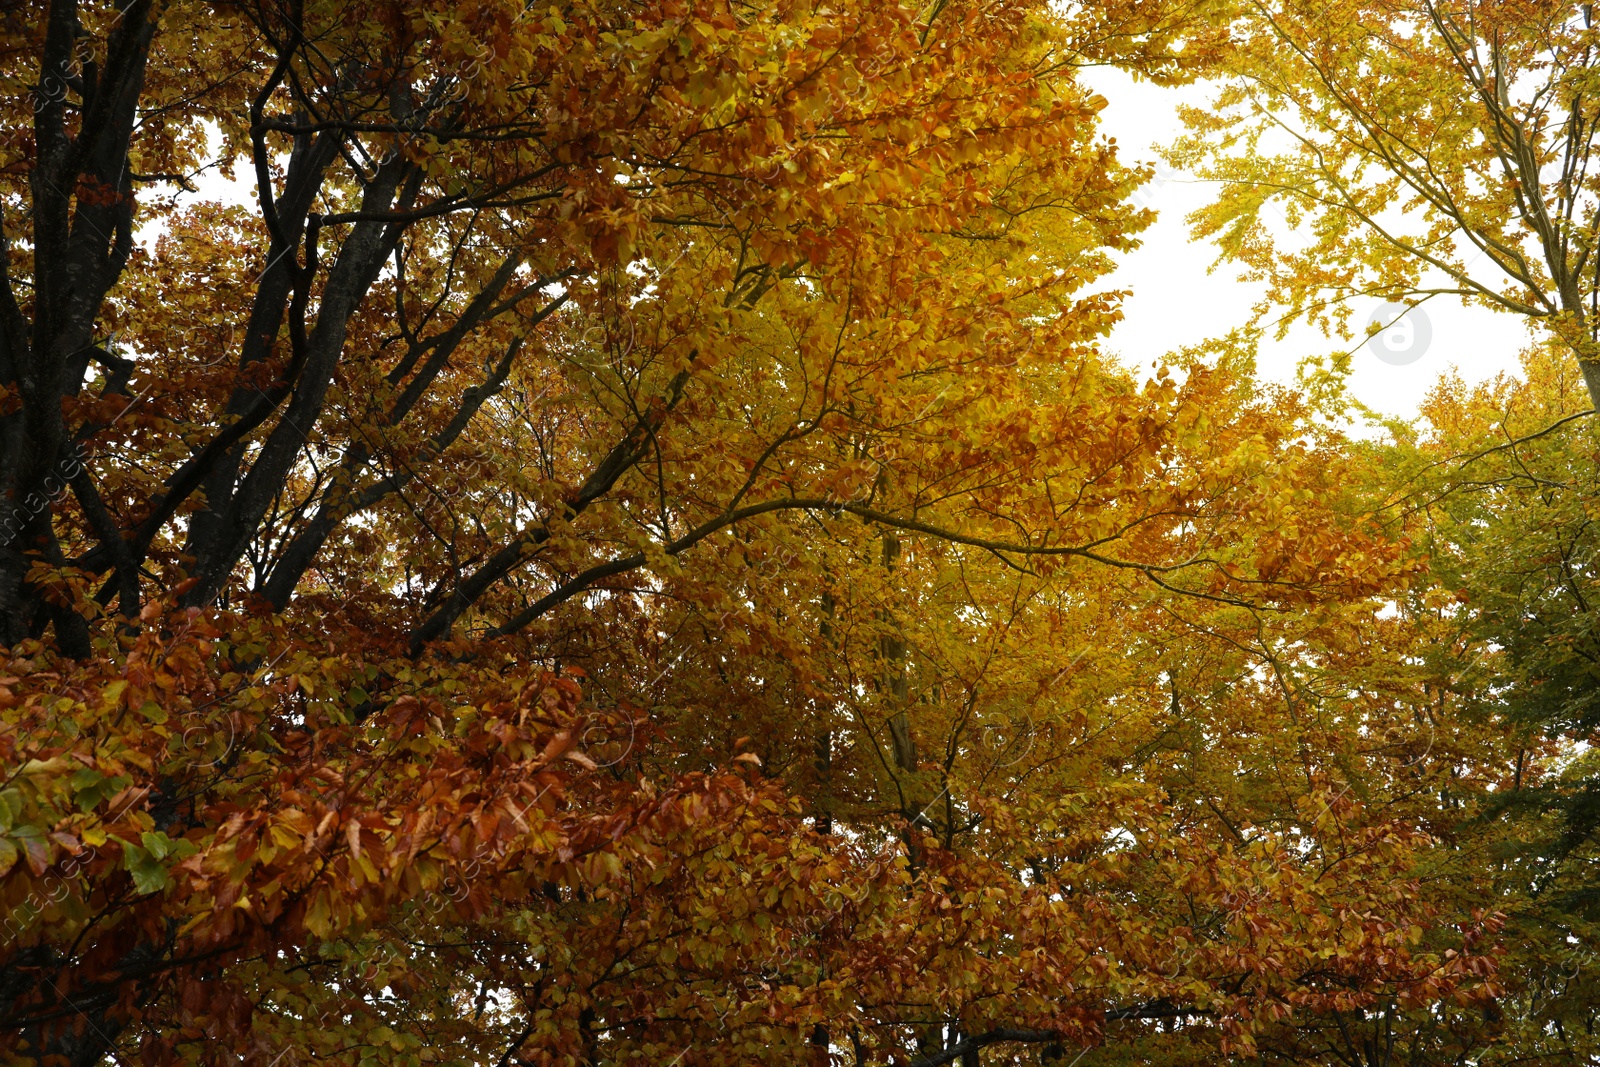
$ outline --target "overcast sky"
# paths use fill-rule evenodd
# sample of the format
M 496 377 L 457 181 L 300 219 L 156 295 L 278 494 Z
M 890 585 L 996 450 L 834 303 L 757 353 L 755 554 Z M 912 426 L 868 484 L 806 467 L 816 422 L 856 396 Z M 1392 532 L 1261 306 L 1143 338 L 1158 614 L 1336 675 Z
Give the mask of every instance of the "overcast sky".
M 1166 352 L 1225 333 L 1246 321 L 1261 289 L 1238 281 L 1235 269 L 1227 264 L 1207 273 L 1217 256 L 1214 245 L 1192 241 L 1183 217 L 1207 201 L 1213 190 L 1187 176 L 1168 172 L 1160 183 L 1145 187 L 1141 201 L 1159 213 L 1158 221 L 1143 234 L 1144 246 L 1126 255 L 1110 286 L 1134 291 L 1125 304 L 1126 320 L 1115 329 L 1109 346 L 1131 365 L 1147 364 Z M 1438 298 L 1425 305 L 1426 323 L 1420 330 L 1432 334 L 1425 347 L 1416 343 L 1419 327 L 1401 322 L 1393 335 L 1376 341 L 1390 346 L 1391 361 L 1421 354 L 1407 365 L 1391 365 L 1366 345 L 1353 357 L 1352 393 L 1367 406 L 1389 414 L 1412 415 L 1435 381 L 1453 366 L 1470 382 L 1515 370 L 1529 336 L 1517 317 Z M 1087 79 L 1110 102 L 1101 116 L 1106 134 L 1115 137 L 1124 160 L 1157 162 L 1151 146 L 1168 142 L 1182 131 L 1174 110 L 1179 99 L 1201 103 L 1207 98 L 1204 87 L 1166 89 L 1138 82 L 1118 71 L 1096 68 Z M 1346 350 L 1356 343 L 1326 339 L 1316 330 L 1299 326 L 1283 341 L 1265 340 L 1258 368 L 1263 377 L 1291 383 L 1297 363 L 1306 355 Z M 1382 305 L 1376 300 L 1358 308 L 1351 321 L 1362 324 Z

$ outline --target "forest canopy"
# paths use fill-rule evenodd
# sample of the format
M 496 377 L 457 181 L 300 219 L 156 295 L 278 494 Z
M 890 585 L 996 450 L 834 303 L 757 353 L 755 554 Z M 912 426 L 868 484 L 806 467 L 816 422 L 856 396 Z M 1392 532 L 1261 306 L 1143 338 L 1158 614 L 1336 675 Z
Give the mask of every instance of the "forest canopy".
M 1316 9 L 1214 0 L 549 3 L 533 0 L 9 0 L 0 9 L 0 1053 L 7 1064 L 915 1065 L 1572 1065 L 1599 1058 L 1599 578 L 1600 440 L 1593 61 L 1587 6 L 1358 1 Z M 1156 218 L 1137 195 L 1154 171 L 1121 155 L 1085 72 L 1107 66 L 1208 96 L 1168 155 L 1216 187 L 1192 227 L 1269 294 L 1225 335 L 1122 362 L 1105 347 L 1127 295 L 1109 276 Z M 1414 420 L 1363 418 L 1336 357 L 1291 387 L 1258 376 L 1255 348 L 1270 315 L 1346 330 L 1351 299 L 1468 299 L 1529 323 L 1520 375 L 1439 382 Z M 1316 237 L 1311 253 L 1279 248 L 1260 213 L 1274 201 Z

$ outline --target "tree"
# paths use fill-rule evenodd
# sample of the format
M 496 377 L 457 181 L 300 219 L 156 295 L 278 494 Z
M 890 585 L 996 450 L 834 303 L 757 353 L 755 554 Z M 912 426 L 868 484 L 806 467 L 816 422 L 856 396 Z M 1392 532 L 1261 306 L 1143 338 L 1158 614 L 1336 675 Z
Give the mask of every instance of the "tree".
M 1591 765 L 1594 631 L 1590 585 L 1593 439 L 1584 416 L 1600 403 L 1595 323 L 1594 27 L 1588 6 L 1420 3 L 1311 6 L 1249 3 L 1236 8 L 1232 47 L 1217 50 L 1214 72 L 1229 78 L 1212 111 L 1185 109 L 1190 134 L 1173 147 L 1172 160 L 1222 184 L 1218 198 L 1191 221 L 1269 290 L 1259 312 L 1343 329 L 1359 296 L 1412 303 L 1449 295 L 1523 316 L 1543 334 L 1524 362 L 1524 382 L 1500 380 L 1478 389 L 1447 380 L 1425 408 L 1420 427 L 1390 422 L 1396 442 L 1381 466 L 1399 477 L 1381 496 L 1427 518 L 1425 551 L 1430 577 L 1397 603 L 1402 616 L 1433 638 L 1414 653 L 1451 718 L 1480 732 L 1476 758 L 1463 758 L 1448 791 L 1456 811 L 1440 813 L 1458 859 L 1446 867 L 1464 902 L 1507 913 L 1506 995 L 1492 1012 L 1441 1010 L 1384 1013 L 1275 1034 L 1285 1057 L 1397 1062 L 1569 1063 L 1593 1056 Z M 1292 247 L 1280 237 L 1284 222 L 1296 232 Z
M 1600 402 L 1600 328 L 1596 316 L 1596 232 L 1600 219 L 1595 170 L 1595 35 L 1589 5 L 1434 2 L 1303 4 L 1248 2 L 1234 9 L 1231 47 L 1216 50 L 1215 75 L 1227 79 L 1212 108 L 1184 108 L 1191 134 L 1172 149 L 1173 161 L 1223 185 L 1216 202 L 1193 216 L 1197 234 L 1216 237 L 1224 253 L 1268 285 L 1267 307 L 1284 308 L 1283 328 L 1299 316 L 1324 327 L 1346 327 L 1352 299 L 1370 297 L 1411 304 L 1445 295 L 1524 316 L 1575 357 L 1597 406 Z M 1290 247 L 1274 236 L 1274 206 L 1299 238 Z
M 4 188 L 3 474 L 10 516 L 0 560 L 5 768 L 0 836 L 0 1026 L 31 1059 L 273 1062 L 287 1053 L 360 1062 L 742 1062 L 835 1056 L 945 1064 L 1000 1049 L 1085 1045 L 1182 1021 L 1180 1040 L 1243 1051 L 1273 1018 L 1390 998 L 1485 997 L 1492 962 L 1415 890 L 1415 857 L 1429 846 L 1411 811 L 1358 803 L 1329 781 L 1333 757 L 1389 773 L 1392 753 L 1343 750 L 1281 726 L 1291 674 L 1314 668 L 1326 617 L 1364 619 L 1415 570 L 1403 538 L 1363 512 L 1344 446 L 1299 399 L 1255 390 L 1246 353 L 1217 344 L 1142 379 L 1097 353 L 1118 301 L 1091 286 L 1147 221 L 1073 67 L 1098 58 L 1180 78 L 1191 9 L 1158 5 L 846 5 L 83 4 L 52 0 L 6 14 L 7 130 Z M 1230 735 L 1293 742 L 1294 777 L 1231 745 L 1213 763 L 1204 741 Z M 187 191 L 202 172 L 241 166 L 251 203 L 210 202 Z
M 1456 1017 L 1449 1028 L 1507 1062 L 1568 1063 L 1594 1056 L 1594 766 L 1586 750 L 1594 736 L 1595 638 L 1592 519 L 1596 469 L 1594 428 L 1587 392 L 1560 350 L 1548 344 L 1525 352 L 1522 380 L 1500 379 L 1471 389 L 1458 380 L 1443 382 L 1423 409 L 1428 431 L 1398 442 L 1393 499 L 1430 515 L 1432 565 L 1453 650 L 1434 665 L 1441 686 L 1459 695 L 1464 713 L 1490 727 L 1498 756 L 1485 768 L 1498 780 L 1493 790 L 1474 797 L 1461 789 L 1460 849 L 1475 858 L 1480 884 L 1508 916 L 1511 956 L 1503 969 L 1511 988 L 1494 1018 Z

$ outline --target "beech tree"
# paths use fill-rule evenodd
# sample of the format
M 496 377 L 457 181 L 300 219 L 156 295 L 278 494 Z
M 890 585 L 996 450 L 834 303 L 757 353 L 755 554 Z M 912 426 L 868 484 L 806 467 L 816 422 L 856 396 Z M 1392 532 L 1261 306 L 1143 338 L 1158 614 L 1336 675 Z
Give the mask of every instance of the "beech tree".
M 1465 723 L 1485 741 L 1483 770 L 1496 784 L 1484 793 L 1459 780 L 1440 799 L 1455 836 L 1456 874 L 1474 904 L 1506 914 L 1506 956 L 1500 968 L 1508 989 L 1493 1013 L 1452 1011 L 1398 1022 L 1399 1031 L 1438 1059 L 1471 1054 L 1486 1062 L 1563 1063 L 1593 1058 L 1596 1008 L 1594 953 L 1594 713 L 1595 626 L 1593 578 L 1596 436 L 1590 397 L 1562 347 L 1552 342 L 1525 352 L 1520 376 L 1473 385 L 1446 379 L 1424 405 L 1422 431 L 1394 443 L 1392 500 L 1430 516 L 1429 554 L 1437 604 L 1429 613 L 1441 639 L 1427 669 L 1441 691 L 1455 694 Z
M 1519 315 L 1571 353 L 1600 407 L 1600 350 L 1597 346 L 1597 215 L 1595 37 L 1590 5 L 1554 3 L 1488 4 L 1470 2 L 1288 3 L 1248 1 L 1232 9 L 1230 47 L 1217 50 L 1213 74 L 1224 80 L 1211 107 L 1182 109 L 1191 134 L 1173 147 L 1172 160 L 1221 185 L 1217 201 L 1194 215 L 1195 233 L 1216 238 L 1223 252 L 1268 286 L 1267 314 L 1343 328 L 1358 297 L 1414 304 L 1444 295 Z
M 1272 1025 L 1374 1006 L 1492 1002 L 1496 919 L 1421 892 L 1418 863 L 1434 846 L 1413 787 L 1449 769 L 1419 757 L 1411 696 L 1334 693 L 1369 666 L 1354 650 L 1385 630 L 1384 600 L 1420 573 L 1407 519 L 1372 506 L 1370 464 L 1303 398 L 1254 385 L 1249 351 L 1218 342 L 1135 374 L 1098 352 L 1120 297 L 1095 285 L 1151 217 L 1127 201 L 1141 179 L 1094 130 L 1099 101 L 1076 81 L 1079 64 L 1110 61 L 1171 81 L 1209 57 L 1219 38 L 1208 8 L 1162 3 L 837 4 L 84 3 L 42 0 L 5 11 L 0 468 L 8 514 L 1 554 L 0 1029 L 17 1061 L 521 1063 L 977 1062 L 1114 1046 L 1178 1056 L 1249 1055 Z M 198 193 L 213 170 L 250 191 L 245 204 Z

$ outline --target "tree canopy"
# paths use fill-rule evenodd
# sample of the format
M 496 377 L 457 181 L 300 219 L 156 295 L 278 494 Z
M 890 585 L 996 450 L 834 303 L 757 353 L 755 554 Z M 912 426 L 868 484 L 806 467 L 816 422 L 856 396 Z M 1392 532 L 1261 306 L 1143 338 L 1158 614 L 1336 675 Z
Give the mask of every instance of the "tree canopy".
M 1081 72 L 1108 63 L 1165 84 L 1236 71 L 1324 117 L 1368 112 L 1321 64 L 1368 14 L 1316 23 L 1302 52 L 1272 42 L 1290 14 L 1181 0 L 660 3 L 19 0 L 0 11 L 0 824 L 0 1053 L 16 1064 L 1076 1064 L 1559 1064 L 1592 1058 L 1593 786 L 1595 441 L 1581 390 L 1592 360 L 1586 172 L 1551 194 L 1481 177 L 1496 159 L 1471 137 L 1418 172 L 1448 191 L 1420 244 L 1376 228 L 1407 178 L 1387 134 L 1323 128 L 1351 153 L 1287 193 L 1262 151 L 1225 153 L 1226 110 L 1178 151 L 1236 172 L 1201 231 L 1274 279 L 1273 299 L 1304 312 L 1327 290 L 1416 295 L 1430 263 L 1470 294 L 1552 324 L 1518 381 L 1441 384 L 1418 423 L 1352 433 L 1336 393 L 1259 382 L 1249 329 L 1128 367 L 1101 351 L 1125 297 L 1106 278 L 1155 217 L 1133 198 L 1151 171 L 1122 161 Z M 1262 199 L 1293 194 L 1328 237 L 1324 265 L 1277 256 L 1251 226 Z M 1472 289 L 1450 240 L 1487 246 L 1513 288 Z M 1508 56 L 1541 71 L 1534 14 L 1504 12 Z M 1440 76 L 1425 86 L 1491 132 L 1501 112 Z M 1398 171 L 1335 202 L 1316 189 L 1376 173 L 1371 152 Z M 1416 105 L 1381 99 L 1382 130 L 1414 121 Z M 1553 202 L 1565 236 L 1526 252 Z
M 1229 12 L 1230 47 L 1211 70 L 1223 79 L 1209 106 L 1182 109 L 1191 134 L 1173 147 L 1172 159 L 1221 184 L 1221 194 L 1195 217 L 1196 233 L 1215 237 L 1223 251 L 1268 285 L 1268 307 L 1326 326 L 1346 326 L 1353 298 L 1376 296 L 1410 304 L 1451 297 L 1522 316 L 1575 357 L 1595 404 L 1600 407 L 1600 324 L 1598 320 L 1600 180 L 1595 154 L 1600 108 L 1595 82 L 1600 62 L 1591 4 L 1418 1 L 1319 4 L 1243 2 Z M 1276 240 L 1269 204 L 1277 207 L 1304 245 L 1296 249 Z

